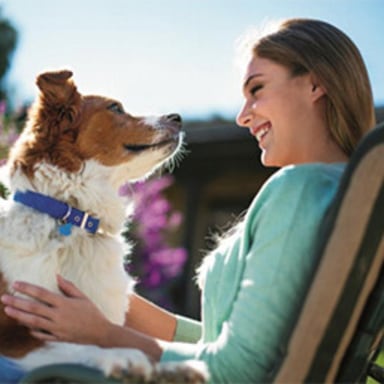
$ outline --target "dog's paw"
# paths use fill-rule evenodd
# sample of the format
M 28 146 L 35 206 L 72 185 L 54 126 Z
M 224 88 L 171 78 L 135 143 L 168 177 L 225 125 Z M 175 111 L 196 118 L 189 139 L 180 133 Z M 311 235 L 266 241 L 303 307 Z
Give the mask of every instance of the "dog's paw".
M 178 362 L 158 363 L 155 367 L 152 378 L 151 382 L 156 383 L 163 384 L 167 383 L 172 384 L 172 383 L 179 384 L 202 384 L 207 382 L 209 378 L 208 370 L 206 366 L 203 362 L 192 360 L 188 361 Z
M 103 350 L 99 356 L 97 362 L 98 368 L 102 370 L 105 376 L 120 379 L 130 379 L 130 382 L 147 382 L 152 376 L 154 367 L 146 355 L 139 350 L 122 348 L 112 348 Z

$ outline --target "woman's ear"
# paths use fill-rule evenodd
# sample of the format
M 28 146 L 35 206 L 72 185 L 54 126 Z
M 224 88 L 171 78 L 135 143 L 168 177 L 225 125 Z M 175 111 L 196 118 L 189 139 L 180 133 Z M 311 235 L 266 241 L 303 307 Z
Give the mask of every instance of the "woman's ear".
M 326 90 L 324 88 L 313 75 L 310 76 L 311 86 L 311 95 L 312 101 L 316 101 L 326 94 Z

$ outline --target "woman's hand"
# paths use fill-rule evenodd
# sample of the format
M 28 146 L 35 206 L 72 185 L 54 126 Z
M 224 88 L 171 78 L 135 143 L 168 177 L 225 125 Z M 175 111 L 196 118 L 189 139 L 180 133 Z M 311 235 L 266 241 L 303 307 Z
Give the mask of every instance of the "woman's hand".
M 29 296 L 35 300 L 31 301 L 22 297 L 10 295 L 2 295 L 1 300 L 5 305 L 5 311 L 7 315 L 31 329 L 31 334 L 35 337 L 42 340 L 74 342 L 84 344 L 91 344 L 102 345 L 105 341 L 104 339 L 109 327 L 110 323 L 97 307 L 73 284 L 59 275 L 57 277 L 58 286 L 65 296 L 57 294 L 38 286 L 23 282 L 14 282 L 13 289 L 17 292 Z

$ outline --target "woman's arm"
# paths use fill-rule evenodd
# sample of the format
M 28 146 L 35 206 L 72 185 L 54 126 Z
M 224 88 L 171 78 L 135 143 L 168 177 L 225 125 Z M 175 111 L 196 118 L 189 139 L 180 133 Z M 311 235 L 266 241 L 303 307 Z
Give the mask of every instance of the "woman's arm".
M 125 324 L 128 327 L 145 334 L 166 341 L 172 341 L 175 334 L 177 323 L 175 315 L 159 307 L 136 294 L 133 294 L 130 298 L 129 312 L 127 312 Z

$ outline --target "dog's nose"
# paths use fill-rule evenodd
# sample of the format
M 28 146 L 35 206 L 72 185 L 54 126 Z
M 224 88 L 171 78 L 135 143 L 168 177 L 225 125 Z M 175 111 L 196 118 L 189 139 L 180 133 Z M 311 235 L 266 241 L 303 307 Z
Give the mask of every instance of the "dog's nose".
M 172 122 L 181 123 L 182 121 L 182 119 L 180 115 L 175 113 L 171 114 L 170 114 L 166 116 L 167 120 Z

